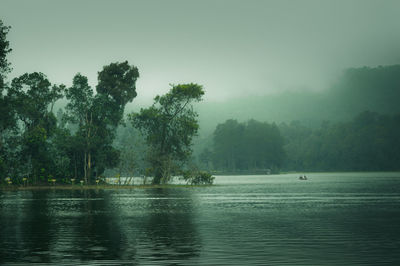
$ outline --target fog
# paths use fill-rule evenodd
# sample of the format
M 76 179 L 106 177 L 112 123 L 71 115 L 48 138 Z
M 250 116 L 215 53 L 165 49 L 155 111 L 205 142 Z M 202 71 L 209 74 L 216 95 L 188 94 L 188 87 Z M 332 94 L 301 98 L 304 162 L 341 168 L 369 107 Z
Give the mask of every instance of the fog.
M 400 26 L 398 19 L 399 1 L 226 1 L 42 1 L 15 1 L 1 0 L 0 16 L 5 23 L 12 26 L 8 38 L 13 51 L 8 57 L 14 68 L 11 77 L 27 72 L 40 71 L 46 74 L 53 83 L 71 84 L 72 78 L 78 71 L 87 76 L 91 85 L 95 87 L 98 71 L 110 62 L 127 60 L 139 68 L 140 76 L 137 86 L 138 97 L 128 107 L 135 109 L 143 105 L 147 105 L 156 94 L 163 94 L 170 88 L 169 84 L 195 82 L 204 85 L 206 102 L 220 103 L 249 97 L 253 98 L 289 91 L 322 91 L 330 88 L 345 68 L 397 64 L 400 60 L 398 49 L 400 45 Z
M 96 88 L 98 72 L 106 65 L 127 60 L 139 69 L 140 76 L 136 84 L 137 97 L 125 106 L 125 115 L 150 105 L 156 95 L 164 95 L 174 84 L 195 83 L 203 86 L 205 93 L 204 100 L 193 105 L 197 112 L 200 129 L 195 135 L 193 148 L 195 157 L 203 157 L 203 168 L 233 170 L 239 167 L 255 172 L 253 168 L 273 168 L 327 170 L 367 170 L 398 169 L 400 156 L 391 154 L 393 148 L 370 164 L 370 154 L 378 154 L 396 142 L 396 125 L 400 108 L 397 101 L 400 96 L 400 55 L 397 50 L 400 45 L 399 1 L 233 1 L 93 1 L 16 1 L 0 0 L 0 18 L 12 28 L 7 37 L 13 50 L 7 57 L 13 68 L 8 80 L 28 72 L 42 71 L 53 84 L 64 84 L 70 87 L 75 74 L 79 72 L 88 77 L 89 85 Z M 289 157 L 271 167 L 269 159 L 264 162 L 247 161 L 240 157 L 246 152 L 237 149 L 237 163 L 231 155 L 224 155 L 215 138 L 218 127 L 227 129 L 220 139 L 227 140 L 239 127 L 239 140 L 231 139 L 226 148 L 242 141 L 242 148 L 249 147 L 244 134 L 260 133 L 263 137 L 274 133 L 278 127 L 284 141 L 278 135 L 275 140 Z M 312 145 L 319 146 L 323 142 L 328 154 L 337 147 L 345 135 L 349 138 L 342 150 L 348 149 L 351 156 L 366 160 L 349 165 L 351 160 L 337 154 L 327 161 L 319 161 L 311 156 L 304 156 Z M 354 146 L 361 138 L 370 143 L 373 138 L 377 143 L 374 151 L 365 152 L 363 143 L 353 156 Z M 122 136 L 136 134 L 131 128 L 120 130 L 114 145 L 125 147 Z M 270 154 L 279 154 L 279 149 L 263 147 Z M 230 156 L 233 161 L 223 162 L 214 160 Z M 360 129 L 365 130 L 364 138 L 357 135 Z M 54 110 L 66 104 L 61 99 Z M 219 152 L 221 156 L 209 155 L 208 151 Z M 262 147 L 256 142 L 254 150 Z M 380 132 L 381 127 L 389 132 Z
M 71 264 L 224 265 L 380 265 L 399 261 L 400 219 L 398 208 L 400 200 L 400 0 L 87 0 L 0 0 L 0 265 L 23 265 L 30 263 L 63 264 L 67 259 Z

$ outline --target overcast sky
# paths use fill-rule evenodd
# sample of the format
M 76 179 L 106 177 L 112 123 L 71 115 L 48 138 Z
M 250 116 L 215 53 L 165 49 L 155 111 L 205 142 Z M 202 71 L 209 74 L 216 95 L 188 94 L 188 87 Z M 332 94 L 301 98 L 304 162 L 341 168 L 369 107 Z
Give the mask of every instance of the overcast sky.
M 128 1 L 75 0 L 58 1 L 29 0 L 25 1 L 11 0 L 0 0 L 0 18 L 13 28 L 8 36 L 13 52 L 8 57 L 14 69 L 12 77 L 27 72 L 39 71 L 45 73 L 53 83 L 70 84 L 75 73 L 80 72 L 88 77 L 92 87 L 97 83 L 97 73 L 103 66 L 112 62 L 127 60 L 138 67 L 141 76 L 138 82 L 138 101 L 146 101 L 161 93 L 165 93 L 171 84 L 194 82 L 204 85 L 208 100 L 219 100 L 246 95 L 263 95 L 273 92 L 295 89 L 307 89 L 318 90 L 326 88 L 343 68 L 352 67 L 400 64 L 400 1 L 370 1 L 366 0 L 324 1 L 253 1 L 249 0 L 177 1 L 162 0 Z

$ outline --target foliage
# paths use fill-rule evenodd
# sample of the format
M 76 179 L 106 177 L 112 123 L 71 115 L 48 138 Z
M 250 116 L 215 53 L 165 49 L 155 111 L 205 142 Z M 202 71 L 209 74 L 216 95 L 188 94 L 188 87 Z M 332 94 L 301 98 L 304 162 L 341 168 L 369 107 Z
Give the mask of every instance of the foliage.
M 210 156 L 216 171 L 217 170 L 232 172 L 242 171 L 273 170 L 280 169 L 285 158 L 285 154 L 283 148 L 283 139 L 276 125 L 250 120 L 246 123 L 239 123 L 235 120 L 227 120 L 226 122 L 218 125 L 214 132 L 213 152 L 211 153 L 208 149 L 204 150 L 200 157 L 205 161 L 210 161 Z
M 112 145 L 115 135 L 116 129 L 122 119 L 125 105 L 132 100 L 136 95 L 136 80 L 139 75 L 137 68 L 129 65 L 127 61 L 122 63 L 113 63 L 105 67 L 99 72 L 98 77 L 97 94 L 95 95 L 88 83 L 87 78 L 79 73 L 74 77 L 72 86 L 66 90 L 66 96 L 69 101 L 66 107 L 65 121 L 77 126 L 77 130 L 73 137 L 75 139 L 74 154 L 75 161 L 83 171 L 83 175 L 86 183 L 90 183 L 91 178 L 102 174 L 107 167 L 115 167 L 119 161 L 119 151 L 115 149 Z
M 7 39 L 7 35 L 11 27 L 9 26 L 4 25 L 3 21 L 1 19 L 0 21 L 0 93 L 2 93 L 5 85 L 5 78 L 6 78 L 5 74 L 9 73 L 10 69 L 10 63 L 8 62 L 6 57 L 8 53 L 9 53 L 13 50 L 9 47 L 9 42 Z
M 187 171 L 183 171 L 182 176 L 184 181 L 185 180 L 188 184 L 195 185 L 209 185 L 213 184 L 215 177 L 210 174 L 209 172 L 201 171 L 193 171 L 189 170 Z
M 27 73 L 13 79 L 8 94 L 14 102 L 18 117 L 24 124 L 26 128 L 34 127 L 44 122 L 43 119 L 47 119 L 49 113 L 48 108 L 51 103 L 59 98 L 59 95 L 54 93 L 51 84 L 44 74 L 36 72 L 28 74 Z
M 153 183 L 158 184 L 162 182 L 168 182 L 170 178 L 190 156 L 192 139 L 196 134 L 198 130 L 197 114 L 193 109 L 191 103 L 195 101 L 200 101 L 204 93 L 202 86 L 193 83 L 189 84 L 174 85 L 168 93 L 162 96 L 155 97 L 154 104 L 150 107 L 145 109 L 141 109 L 139 113 L 133 113 L 129 115 L 133 126 L 137 128 L 143 133 L 150 148 L 147 159 L 152 168 L 152 173 L 154 176 Z
M 286 140 L 285 148 L 288 157 L 284 167 L 289 170 L 308 171 L 367 171 L 400 170 L 400 143 L 398 137 L 400 134 L 400 116 L 380 115 L 372 112 L 366 111 L 355 117 L 352 121 L 344 123 L 323 123 L 319 129 L 308 129 L 298 123 L 286 124 L 281 124 L 280 128 Z
M 120 63 L 113 63 L 104 67 L 98 74 L 97 94 L 92 90 L 85 76 L 78 74 L 74 77 L 72 86 L 67 88 L 63 85 L 52 85 L 45 75 L 37 72 L 24 74 L 13 79 L 10 85 L 5 82 L 6 75 L 10 70 L 10 65 L 7 60 L 6 55 L 11 51 L 6 36 L 10 28 L 0 20 L 0 108 L 1 114 L 0 119 L 0 176 L 13 175 L 17 181 L 23 177 L 32 182 L 44 182 L 48 179 L 52 180 L 84 177 L 86 183 L 90 183 L 91 177 L 99 175 L 108 167 L 115 167 L 119 162 L 119 152 L 113 145 L 116 129 L 122 120 L 125 105 L 136 97 L 136 81 L 139 76 L 138 68 L 129 65 L 127 61 Z M 56 101 L 64 97 L 68 100 L 64 111 L 60 110 L 56 117 L 53 112 Z
M 53 113 L 49 111 L 49 107 L 57 100 L 61 97 L 60 87 L 56 86 L 52 86 L 44 74 L 35 72 L 29 74 L 27 73 L 13 79 L 10 87 L 6 95 L 11 99 L 16 116 L 16 124 L 19 125 L 18 130 L 22 132 L 19 136 L 19 158 L 24 162 L 26 170 L 21 172 L 25 175 L 31 176 L 35 182 L 40 180 L 42 169 L 50 169 L 54 167 L 52 156 L 49 151 L 51 148 L 51 139 L 57 126 L 56 118 Z
M 7 168 L 11 168 L 9 157 L 11 157 L 10 150 L 7 144 L 9 136 L 8 131 L 14 128 L 16 124 L 15 121 L 15 113 L 11 99 L 3 92 L 7 89 L 6 79 L 7 75 L 10 71 L 10 65 L 7 60 L 6 56 L 11 50 L 9 47 L 9 42 L 7 39 L 7 35 L 11 27 L 5 25 L 1 19 L 0 21 L 0 115 L 0 176 L 4 176 L 7 172 Z M 0 180 L 1 183 L 4 180 Z
M 129 65 L 128 61 L 121 63 L 112 63 L 109 65 L 103 67 L 103 70 L 98 73 L 98 84 L 96 88 L 97 92 L 104 95 L 110 95 L 118 105 L 123 106 L 130 102 L 137 96 L 136 89 L 136 82 L 139 75 L 138 69 L 134 66 Z
M 137 129 L 133 128 L 130 123 L 123 126 L 122 125 L 118 127 L 116 137 L 113 146 L 120 151 L 119 162 L 115 168 L 111 169 L 107 169 L 107 176 L 115 176 L 115 174 L 119 173 L 123 176 L 129 177 L 131 178 L 125 180 L 125 184 L 128 184 L 132 182 L 134 176 L 144 176 L 145 170 L 148 166 L 148 165 L 145 159 L 147 148 L 144 137 L 140 133 Z

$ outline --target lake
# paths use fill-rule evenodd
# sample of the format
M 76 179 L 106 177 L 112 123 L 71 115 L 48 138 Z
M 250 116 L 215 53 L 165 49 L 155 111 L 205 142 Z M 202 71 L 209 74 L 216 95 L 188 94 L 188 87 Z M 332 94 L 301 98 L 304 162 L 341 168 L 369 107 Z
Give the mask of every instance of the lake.
M 315 173 L 307 175 L 308 181 L 298 181 L 298 174 L 259 176 L 217 176 L 214 186 L 207 187 L 98 190 L 68 190 L 0 191 L 0 264 L 15 265 L 31 262 L 71 265 L 233 265 L 400 265 L 400 173 Z

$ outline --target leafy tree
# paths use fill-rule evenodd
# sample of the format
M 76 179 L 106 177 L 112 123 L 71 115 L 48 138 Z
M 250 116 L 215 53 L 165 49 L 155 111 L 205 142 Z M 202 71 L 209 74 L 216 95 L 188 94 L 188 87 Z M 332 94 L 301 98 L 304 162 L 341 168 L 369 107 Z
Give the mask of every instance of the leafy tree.
M 262 123 L 254 120 L 249 120 L 246 125 L 243 138 L 244 143 L 243 148 L 245 160 L 243 160 L 246 164 L 245 168 L 250 169 L 269 169 L 273 170 L 281 168 L 283 162 L 285 158 L 285 153 L 283 149 L 283 139 L 278 128 L 275 124 Z
M 52 86 L 44 74 L 35 72 L 29 74 L 25 74 L 12 80 L 11 86 L 8 91 L 8 95 L 14 104 L 14 108 L 21 126 L 20 130 L 22 131 L 21 137 L 20 160 L 24 162 L 25 168 L 29 170 L 23 173 L 33 176 L 34 180 L 37 181 L 39 176 L 42 176 L 44 181 L 46 175 L 50 174 L 48 171 L 53 162 L 49 149 L 51 144 L 50 140 L 57 126 L 56 118 L 53 113 L 49 111 L 49 107 L 62 96 L 62 86 Z
M 143 176 L 147 167 L 148 167 L 145 159 L 147 148 L 144 137 L 140 133 L 137 129 L 133 128 L 131 124 L 126 124 L 126 125 L 118 127 L 117 132 L 116 138 L 113 144 L 114 147 L 120 151 L 120 154 L 118 166 L 114 169 L 108 169 L 107 174 L 114 176 L 119 175 L 130 177 L 125 180 L 124 184 L 132 184 L 134 174 Z
M 78 126 L 74 136 L 76 145 L 74 148 L 74 163 L 80 165 L 83 170 L 83 177 L 88 184 L 95 171 L 95 175 L 99 175 L 104 171 L 106 167 L 114 167 L 118 163 L 119 153 L 112 145 L 115 135 L 116 129 L 123 117 L 124 108 L 127 103 L 133 100 L 136 95 L 136 81 L 139 76 L 137 68 L 129 65 L 127 61 L 122 63 L 113 63 L 105 67 L 98 74 L 98 84 L 96 87 L 97 92 L 96 96 L 89 85 L 86 77 L 80 74 L 76 75 L 73 80 L 73 85 L 67 89 L 66 96 L 69 101 L 66 107 L 66 111 L 65 120 L 72 124 Z M 78 159 L 82 163 L 75 163 Z
M 213 168 L 212 161 L 213 163 L 213 158 L 215 157 L 213 153 L 210 149 L 206 147 L 199 155 L 199 159 L 201 166 L 207 170 L 211 170 Z
M 78 129 L 74 137 L 74 141 L 75 147 L 70 147 L 73 151 L 72 153 L 73 159 L 71 158 L 75 165 L 75 169 L 78 165 L 83 165 L 84 180 L 88 181 L 91 169 L 91 152 L 90 148 L 93 136 L 93 132 L 94 128 L 93 121 L 92 107 L 94 99 L 93 91 L 88 84 L 88 79 L 84 76 L 78 73 L 73 79 L 73 83 L 71 87 L 66 90 L 66 97 L 68 101 L 66 108 L 65 120 L 77 125 Z M 83 158 L 83 163 L 78 159 Z M 75 176 L 76 178 L 77 170 L 75 170 Z
M 128 61 L 121 63 L 112 63 L 104 67 L 102 71 L 98 73 L 98 84 L 96 89 L 99 94 L 110 95 L 115 101 L 118 105 L 123 107 L 129 102 L 130 102 L 137 96 L 136 89 L 136 82 L 139 75 L 138 69 L 134 66 L 129 65 Z
M 6 76 L 10 71 L 10 65 L 7 60 L 6 56 L 11 50 L 9 47 L 9 42 L 6 37 L 11 27 L 4 25 L 2 20 L 0 20 L 0 115 L 0 176 L 5 176 L 7 169 L 7 162 L 11 156 L 7 151 L 9 151 L 9 149 L 3 145 L 6 141 L 7 136 L 6 131 L 13 128 L 16 124 L 15 115 L 13 108 L 12 103 L 10 99 L 4 92 L 7 88 L 6 87 Z
M 6 57 L 8 53 L 12 51 L 12 50 L 9 46 L 9 42 L 6 37 L 11 27 L 9 26 L 4 25 L 3 21 L 0 18 L 0 93 L 2 93 L 5 83 L 6 74 L 9 73 L 10 69 L 10 63 L 8 62 Z
M 307 150 L 306 144 L 303 140 L 308 137 L 312 134 L 312 129 L 308 128 L 304 126 L 298 121 L 292 121 L 289 125 L 285 123 L 280 124 L 279 127 L 281 133 L 284 139 L 284 149 L 287 156 L 284 165 L 285 168 L 291 170 L 296 169 L 301 170 L 299 169 L 304 169 L 304 165 L 305 161 L 304 158 L 304 154 Z
M 176 173 L 188 159 L 191 153 L 191 145 L 193 136 L 195 136 L 199 128 L 197 118 L 197 114 L 193 109 L 191 103 L 200 101 L 204 93 L 202 86 L 192 83 L 188 84 L 174 85 L 168 93 L 162 96 L 155 96 L 154 103 L 151 107 L 145 109 L 141 109 L 139 113 L 134 113 L 130 114 L 130 119 L 134 127 L 138 128 L 146 136 L 146 141 L 150 148 L 147 160 L 151 166 L 152 173 L 154 176 L 153 183 L 158 184 L 169 181 L 173 173 Z
M 280 169 L 285 158 L 285 154 L 283 148 L 283 139 L 278 128 L 275 124 L 262 123 L 254 120 L 250 120 L 246 123 L 239 123 L 235 120 L 231 119 L 217 126 L 214 132 L 214 143 L 213 147 L 214 157 L 214 164 L 217 170 L 233 172 L 239 171 L 252 172 L 268 169 L 275 171 Z
M 400 115 L 393 116 L 381 115 L 367 111 L 361 113 L 350 122 L 342 123 L 323 123 L 320 128 L 314 129 L 309 129 L 297 124 L 293 124 L 289 125 L 283 124 L 280 127 L 286 139 L 285 150 L 287 151 L 288 157 L 285 167 L 289 170 L 305 171 L 370 171 L 399 170 L 400 162 L 400 143 L 397 136 L 400 134 Z
M 245 129 L 244 125 L 237 122 L 237 120 L 230 119 L 222 124 L 218 124 L 214 132 L 214 147 L 215 161 L 214 163 L 217 169 L 222 169 L 234 171 L 238 168 L 238 164 L 240 164 L 243 149 L 242 148 L 243 133 Z

